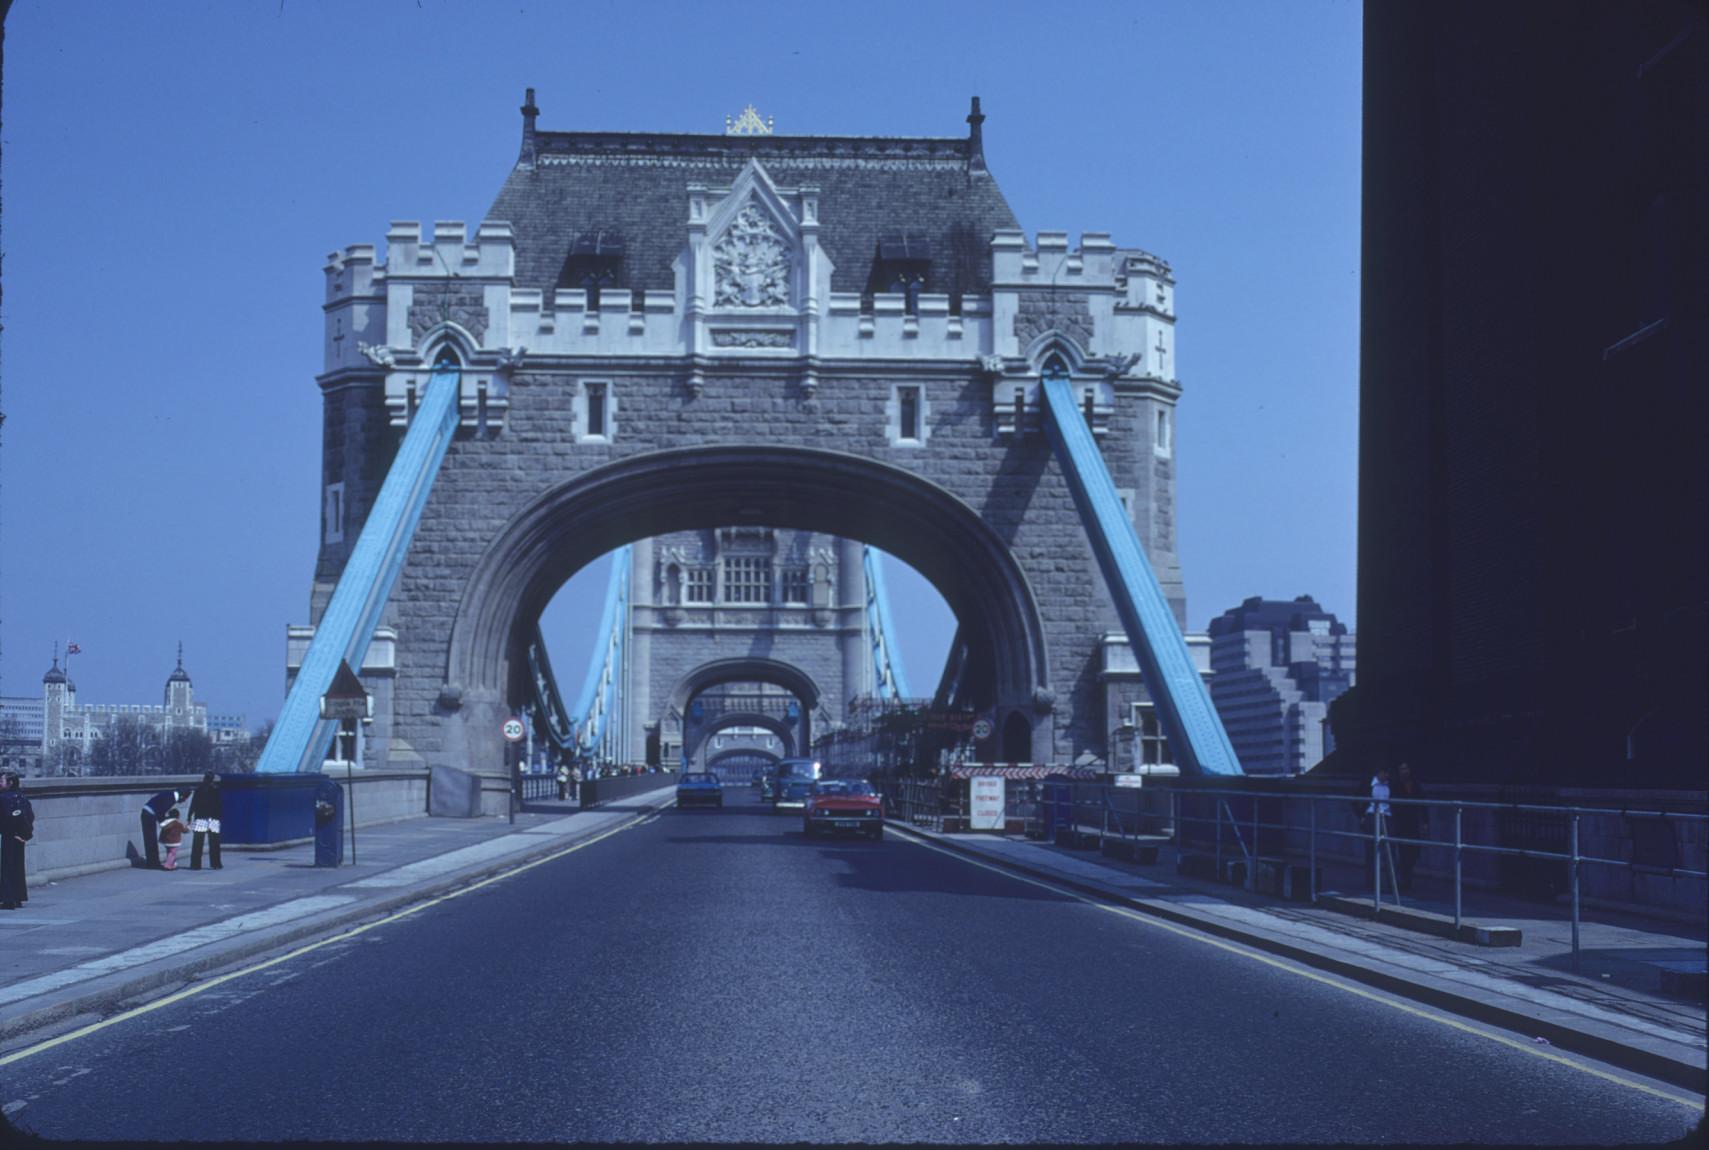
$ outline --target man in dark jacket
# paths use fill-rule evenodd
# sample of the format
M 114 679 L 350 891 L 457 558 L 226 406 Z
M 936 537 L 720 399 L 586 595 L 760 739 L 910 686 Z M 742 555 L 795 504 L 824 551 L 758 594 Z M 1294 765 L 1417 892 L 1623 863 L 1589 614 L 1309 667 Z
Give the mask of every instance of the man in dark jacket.
M 150 869 L 161 869 L 157 836 L 159 823 L 182 798 L 181 793 L 175 790 L 166 790 L 153 795 L 142 808 L 140 819 L 144 848 L 144 866 Z
M 19 909 L 28 898 L 25 880 L 25 844 L 33 835 L 33 808 L 22 792 L 20 776 L 12 771 L 0 776 L 0 909 Z
M 193 835 L 190 869 L 200 869 L 205 837 L 211 836 L 209 857 L 211 869 L 221 869 L 220 852 L 220 820 L 222 812 L 219 774 L 208 771 L 192 797 L 189 816 Z

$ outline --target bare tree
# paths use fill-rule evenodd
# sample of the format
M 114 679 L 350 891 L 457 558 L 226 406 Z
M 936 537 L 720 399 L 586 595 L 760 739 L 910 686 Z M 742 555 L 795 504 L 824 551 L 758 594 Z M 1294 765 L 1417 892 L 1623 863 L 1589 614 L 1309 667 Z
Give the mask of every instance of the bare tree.
M 162 774 L 201 774 L 213 768 L 213 742 L 207 732 L 193 729 L 179 728 L 170 731 L 162 748 Z

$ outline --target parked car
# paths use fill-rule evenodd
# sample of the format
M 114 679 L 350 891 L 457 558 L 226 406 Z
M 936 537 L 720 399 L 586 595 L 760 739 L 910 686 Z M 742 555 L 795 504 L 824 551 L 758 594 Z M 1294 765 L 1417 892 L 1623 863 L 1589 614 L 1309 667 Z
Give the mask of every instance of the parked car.
M 816 783 L 803 811 L 803 830 L 806 835 L 847 833 L 864 835 L 876 841 L 882 839 L 884 830 L 882 800 L 871 784 L 863 780 L 831 779 Z
M 687 772 L 681 776 L 676 788 L 676 804 L 679 808 L 697 805 L 723 807 L 723 788 L 716 776 L 706 772 Z
M 811 779 L 799 776 L 780 776 L 777 782 L 773 806 L 774 813 L 793 810 L 804 811 L 811 795 L 815 784 Z

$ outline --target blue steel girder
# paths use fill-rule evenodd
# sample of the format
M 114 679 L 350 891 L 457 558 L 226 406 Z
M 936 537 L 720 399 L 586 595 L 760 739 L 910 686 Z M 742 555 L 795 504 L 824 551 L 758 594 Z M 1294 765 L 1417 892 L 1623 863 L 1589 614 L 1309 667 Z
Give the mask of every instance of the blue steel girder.
M 883 554 L 876 548 L 863 545 L 863 563 L 866 587 L 867 622 L 873 663 L 875 692 L 881 699 L 910 697 L 908 683 L 900 652 L 893 647 L 894 629 L 891 620 L 883 570 Z
M 319 771 L 338 722 L 320 718 L 320 698 L 328 689 L 342 661 L 359 670 L 405 558 L 446 451 L 458 425 L 459 369 L 454 365 L 435 365 L 401 444 L 335 587 L 255 770 L 258 774 Z
M 1052 448 L 1067 478 L 1077 508 L 1174 753 L 1184 774 L 1225 776 L 1244 774 L 1231 744 L 1121 501 L 1093 436 L 1077 406 L 1070 383 L 1064 375 L 1047 373 L 1041 381 Z
M 632 548 L 626 545 L 614 554 L 598 634 L 600 638 L 593 647 L 579 697 L 571 713 L 576 748 L 584 755 L 606 759 L 613 757 L 616 740 L 620 732 L 614 717 L 620 709 Z

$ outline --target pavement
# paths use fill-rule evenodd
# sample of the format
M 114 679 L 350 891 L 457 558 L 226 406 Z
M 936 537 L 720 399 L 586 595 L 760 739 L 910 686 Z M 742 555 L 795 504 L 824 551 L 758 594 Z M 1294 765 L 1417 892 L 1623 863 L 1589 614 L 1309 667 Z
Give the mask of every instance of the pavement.
M 40 1036 L 34 1032 L 89 1021 L 237 962 L 380 915 L 608 832 L 640 813 L 674 804 L 674 788 L 667 787 L 581 812 L 567 804 L 536 801 L 514 819 L 415 819 L 358 830 L 356 864 L 316 869 L 307 845 L 279 851 L 228 850 L 220 871 L 112 870 L 36 886 L 25 909 L 0 914 L 0 1055 Z M 1662 989 L 1667 970 L 1700 968 L 1707 948 L 1701 929 L 1601 910 L 1581 925 L 1580 970 L 1571 970 L 1570 927 L 1556 909 L 1478 893 L 1467 914 L 1481 924 L 1519 927 L 1524 941 L 1519 946 L 1483 947 L 1175 873 L 1171 849 L 1149 866 L 1012 836 L 941 833 L 910 826 L 905 831 L 964 855 L 1196 928 L 1700 1092 L 1706 1089 L 1706 1027 L 1702 999 Z M 1424 892 L 1426 909 L 1442 908 Z
M 346 840 L 345 866 L 315 868 L 310 844 L 275 850 L 225 848 L 220 869 L 189 870 L 185 849 L 174 872 L 122 868 L 32 885 L 24 908 L 0 913 L 0 1053 L 21 1044 L 22 1036 L 46 1027 L 88 1021 L 249 957 L 361 922 L 600 835 L 643 812 L 674 804 L 674 785 L 582 810 L 569 803 L 532 800 L 513 822 L 505 818 L 418 818 L 357 829 L 354 857 Z
M 1522 941 L 1517 946 L 1481 946 L 1331 909 L 1259 894 L 1209 878 L 1176 873 L 1173 848 L 1164 848 L 1150 865 L 1011 835 L 941 832 L 910 826 L 900 829 L 962 854 L 1177 922 L 1566 1049 L 1703 1093 L 1709 1085 L 1705 1016 L 1700 976 L 1709 947 L 1703 928 L 1598 908 L 1581 914 L 1579 970 L 1572 971 L 1570 911 L 1480 891 L 1467 893 L 1465 917 L 1478 925 L 1519 928 Z M 1421 883 L 1407 907 L 1452 916 L 1452 892 Z M 1359 894 L 1349 882 L 1340 892 Z

